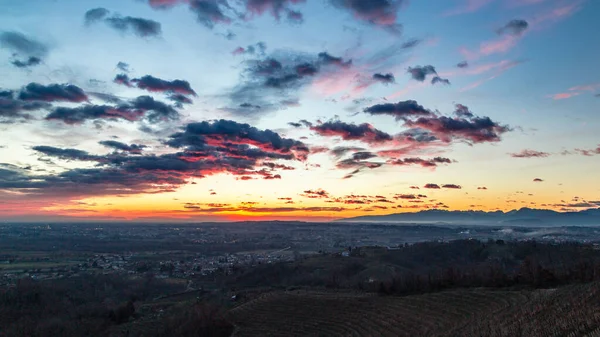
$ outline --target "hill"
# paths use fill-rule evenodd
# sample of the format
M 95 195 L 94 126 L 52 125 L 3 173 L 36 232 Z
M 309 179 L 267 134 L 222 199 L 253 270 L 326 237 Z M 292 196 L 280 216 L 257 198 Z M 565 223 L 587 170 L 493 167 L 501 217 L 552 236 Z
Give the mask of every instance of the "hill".
M 584 210 L 577 212 L 558 212 L 550 210 L 524 208 L 507 212 L 497 211 L 490 212 L 480 211 L 461 211 L 429 210 L 407 213 L 398 213 L 382 215 L 363 216 L 336 220 L 339 222 L 371 222 L 394 223 L 433 223 L 437 222 L 461 224 L 496 225 L 525 226 L 569 226 L 592 225 L 600 225 L 600 208 Z

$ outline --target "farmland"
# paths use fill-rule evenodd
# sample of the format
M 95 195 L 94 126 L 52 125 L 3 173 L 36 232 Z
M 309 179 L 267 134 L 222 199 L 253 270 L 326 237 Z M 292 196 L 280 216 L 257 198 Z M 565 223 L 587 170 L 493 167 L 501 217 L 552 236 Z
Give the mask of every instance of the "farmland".
M 516 291 L 503 291 L 479 289 L 447 291 L 431 294 L 397 297 L 370 295 L 353 293 L 315 292 L 302 290 L 283 292 L 272 292 L 232 309 L 227 315 L 236 327 L 235 336 L 449 336 L 564 336 L 572 333 L 577 336 L 593 332 L 600 324 L 599 306 L 600 294 L 600 284 L 590 284 L 554 290 Z

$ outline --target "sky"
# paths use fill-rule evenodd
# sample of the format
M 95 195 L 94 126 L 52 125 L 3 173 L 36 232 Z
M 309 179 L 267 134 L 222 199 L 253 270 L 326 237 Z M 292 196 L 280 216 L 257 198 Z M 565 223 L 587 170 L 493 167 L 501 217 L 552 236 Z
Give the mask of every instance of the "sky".
M 510 210 L 525 207 L 563 211 L 576 211 L 600 207 L 600 179 L 595 178 L 600 169 L 600 47 L 593 36 L 600 28 L 600 1 L 582 0 L 91 0 L 0 0 L 0 221 L 195 221 L 290 220 L 323 221 L 347 217 L 431 210 Z

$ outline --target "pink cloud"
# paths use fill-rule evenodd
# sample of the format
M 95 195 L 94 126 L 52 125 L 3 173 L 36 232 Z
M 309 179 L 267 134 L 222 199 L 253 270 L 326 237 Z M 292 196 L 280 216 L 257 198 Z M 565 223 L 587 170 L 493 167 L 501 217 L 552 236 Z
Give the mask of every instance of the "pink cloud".
M 471 13 L 475 12 L 484 7 L 494 0 L 462 0 L 463 4 L 456 8 L 443 13 L 444 16 L 450 16 Z
M 600 83 L 596 83 L 594 84 L 580 85 L 569 88 L 567 92 L 559 93 L 552 95 L 547 96 L 550 97 L 554 99 L 554 100 L 558 100 L 565 99 L 580 95 L 581 94 L 586 91 L 594 92 L 595 91 L 599 89 L 600 89 Z
M 570 98 L 579 95 L 579 93 L 573 92 L 569 92 L 565 93 L 557 93 L 559 94 L 549 95 L 555 100 L 560 100 Z
M 505 53 L 516 46 L 517 43 L 520 39 L 520 37 L 509 35 L 507 35 L 499 39 L 488 41 L 481 43 L 479 50 L 479 54 L 484 56 L 500 53 Z
M 572 15 L 581 9 L 581 6 L 584 1 L 573 1 L 567 5 L 563 5 L 552 9 L 537 16 L 528 21 L 532 27 L 539 26 L 544 23 L 551 22 L 556 22 L 566 18 Z

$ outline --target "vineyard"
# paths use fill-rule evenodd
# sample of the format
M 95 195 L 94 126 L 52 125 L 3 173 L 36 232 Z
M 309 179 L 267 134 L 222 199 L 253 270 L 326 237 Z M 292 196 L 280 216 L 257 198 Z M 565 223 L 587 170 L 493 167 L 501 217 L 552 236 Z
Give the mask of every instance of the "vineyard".
M 600 331 L 600 286 L 596 285 L 571 286 L 555 290 L 513 291 L 485 290 L 479 289 L 447 291 L 437 293 L 402 297 L 352 293 L 297 291 L 268 293 L 230 310 L 228 319 L 237 327 L 234 336 L 447 336 L 598 336 Z

